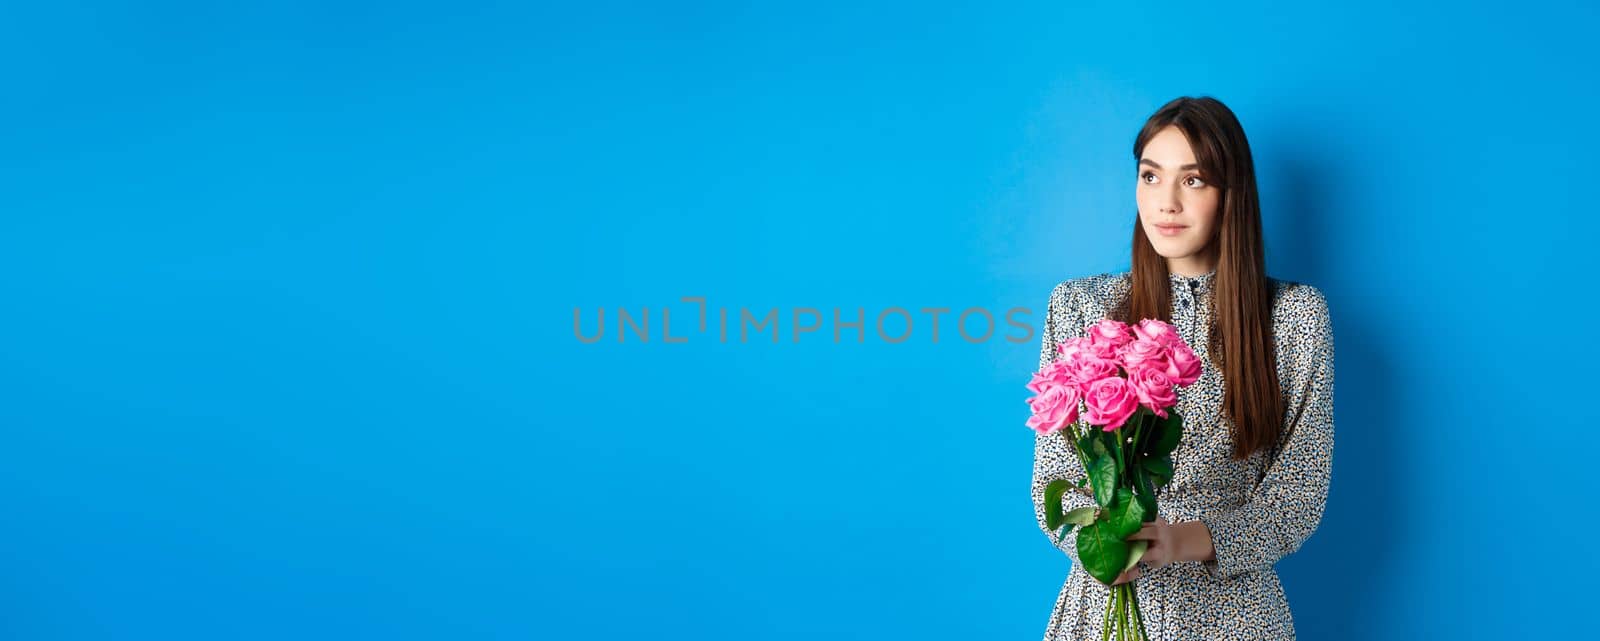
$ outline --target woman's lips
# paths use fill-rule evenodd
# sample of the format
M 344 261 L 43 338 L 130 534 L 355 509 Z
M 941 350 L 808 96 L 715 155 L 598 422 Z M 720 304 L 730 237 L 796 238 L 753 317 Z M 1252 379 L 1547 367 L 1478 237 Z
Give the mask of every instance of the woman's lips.
M 1166 236 L 1174 236 L 1179 234 L 1187 226 L 1175 225 L 1157 225 L 1156 227 L 1161 235 Z

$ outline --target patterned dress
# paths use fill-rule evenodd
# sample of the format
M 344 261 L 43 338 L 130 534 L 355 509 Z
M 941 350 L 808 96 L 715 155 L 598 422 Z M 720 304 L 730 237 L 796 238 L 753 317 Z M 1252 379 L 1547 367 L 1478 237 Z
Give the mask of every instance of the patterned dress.
M 1174 476 L 1158 493 L 1159 515 L 1174 523 L 1199 520 L 1211 531 L 1216 561 L 1174 563 L 1149 572 L 1134 582 L 1148 634 L 1155 640 L 1295 639 L 1294 623 L 1274 563 L 1300 548 L 1320 524 L 1331 475 L 1333 443 L 1333 337 L 1325 296 L 1312 285 L 1269 278 L 1273 291 L 1273 329 L 1279 379 L 1285 402 L 1285 427 L 1274 451 L 1258 452 L 1244 461 L 1233 461 L 1229 424 L 1219 415 L 1223 393 L 1222 378 L 1207 352 L 1214 271 L 1197 277 L 1170 276 L 1174 326 L 1204 362 L 1202 378 L 1178 392 L 1178 412 L 1185 417 L 1184 435 L 1174 454 Z M 1083 470 L 1062 433 L 1036 436 L 1032 492 L 1038 527 L 1073 563 L 1050 616 L 1044 641 L 1098 639 L 1110 589 L 1086 573 L 1079 562 L 1073 534 L 1058 543 L 1044 524 L 1044 488 L 1052 479 L 1081 479 Z M 1101 320 L 1131 285 L 1131 271 L 1074 278 L 1056 285 L 1050 296 L 1039 366 L 1054 360 L 1058 343 L 1083 334 L 1083 325 Z M 1092 498 L 1069 491 L 1062 500 L 1064 511 L 1094 504 Z

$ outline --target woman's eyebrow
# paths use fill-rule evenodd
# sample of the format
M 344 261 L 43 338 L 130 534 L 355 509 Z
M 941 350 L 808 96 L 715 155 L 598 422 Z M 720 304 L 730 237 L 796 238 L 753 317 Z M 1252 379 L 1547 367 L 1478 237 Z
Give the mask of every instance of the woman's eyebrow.
M 1147 164 L 1157 169 L 1163 169 L 1158 163 L 1146 158 L 1141 158 L 1139 162 L 1142 164 Z M 1186 164 L 1179 167 L 1180 170 L 1194 169 L 1199 167 L 1197 163 L 1189 163 L 1191 164 Z

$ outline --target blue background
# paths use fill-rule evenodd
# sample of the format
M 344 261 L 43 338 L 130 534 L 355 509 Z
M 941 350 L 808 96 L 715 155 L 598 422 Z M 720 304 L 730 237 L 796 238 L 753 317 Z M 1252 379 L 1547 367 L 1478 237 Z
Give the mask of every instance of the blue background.
M 1155 108 L 1177 95 L 1218 96 L 1242 118 L 1258 165 L 1272 276 L 1314 283 L 1329 296 L 1337 333 L 1337 457 L 1326 519 L 1308 545 L 1279 564 L 1302 639 L 1523 638 L 1576 630 L 1592 573 L 1592 286 L 1597 10 L 1580 2 L 1454 3 L 1398 9 L 1387 3 L 838 3 L 631 5 L 235 3 L 189 5 L 144 2 L 7 6 L 0 27 L 4 130 L 0 172 L 0 637 L 20 639 L 544 638 L 553 639 L 1038 639 L 1070 562 L 1036 529 L 1028 496 L 1032 452 L 1022 385 L 1038 359 L 1038 333 L 1001 325 L 987 342 L 960 341 L 946 313 L 935 343 L 924 307 L 1030 308 L 1036 326 L 1051 287 L 1066 278 L 1126 268 L 1134 204 L 1133 134 Z M 781 340 L 717 341 L 684 296 L 704 296 L 711 310 L 779 310 Z M 803 307 L 868 314 L 866 340 L 832 342 L 831 322 L 793 342 L 790 313 Z M 908 341 L 882 341 L 869 320 L 891 306 L 914 312 Z M 649 341 L 617 340 L 616 309 L 651 313 Z M 606 340 L 587 345 L 574 336 L 573 312 L 605 310 Z M 682 344 L 664 343 L 660 315 L 667 308 Z

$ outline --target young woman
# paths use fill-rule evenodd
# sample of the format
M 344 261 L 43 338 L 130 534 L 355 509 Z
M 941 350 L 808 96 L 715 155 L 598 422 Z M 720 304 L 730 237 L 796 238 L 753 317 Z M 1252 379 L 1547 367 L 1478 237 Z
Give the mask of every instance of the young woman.
M 1333 336 L 1327 301 L 1316 286 L 1267 277 L 1253 163 L 1244 131 L 1232 111 L 1216 99 L 1183 97 L 1169 102 L 1149 118 L 1135 140 L 1137 218 L 1134 225 L 1131 270 L 1067 279 L 1051 292 L 1039 366 L 1054 360 L 1058 343 L 1082 334 L 1084 325 L 1107 317 L 1133 324 L 1146 317 L 1170 321 L 1201 357 L 1205 372 L 1195 384 L 1179 391 L 1178 413 L 1184 417 L 1184 435 L 1176 452 L 1173 480 L 1158 492 L 1159 517 L 1128 538 L 1150 541 L 1142 562 L 1115 581 L 1134 581 L 1146 628 L 1153 640 L 1294 639 L 1291 612 L 1273 564 L 1301 547 L 1321 521 L 1330 479 L 1333 444 Z M 1032 491 L 1038 526 L 1074 563 L 1049 620 L 1045 641 L 1098 639 L 1110 589 L 1081 569 L 1073 535 L 1058 543 L 1045 525 L 1044 488 L 1052 479 L 1080 479 L 1085 473 L 1062 432 L 1036 436 Z M 1091 497 L 1069 491 L 1062 501 L 1065 511 L 1094 504 Z

